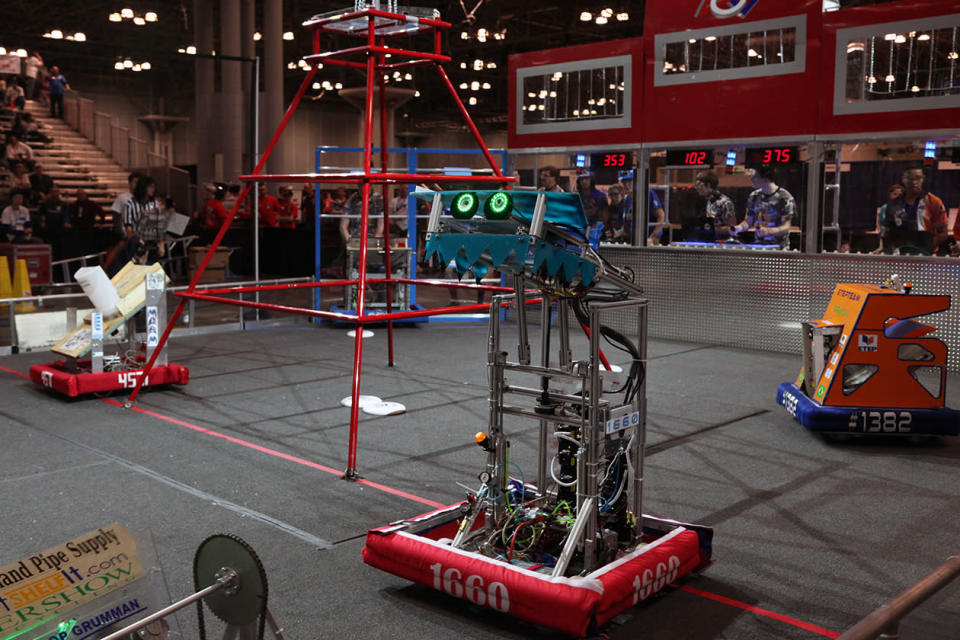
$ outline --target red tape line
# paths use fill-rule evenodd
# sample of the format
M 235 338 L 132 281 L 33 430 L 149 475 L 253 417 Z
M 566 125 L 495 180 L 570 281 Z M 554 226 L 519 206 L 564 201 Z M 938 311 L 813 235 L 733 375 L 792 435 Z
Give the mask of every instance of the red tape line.
M 677 589 L 711 600 L 779 621 L 828 638 L 838 638 L 840 634 L 800 620 L 745 603 L 723 596 L 705 591 L 686 585 L 675 587 Z

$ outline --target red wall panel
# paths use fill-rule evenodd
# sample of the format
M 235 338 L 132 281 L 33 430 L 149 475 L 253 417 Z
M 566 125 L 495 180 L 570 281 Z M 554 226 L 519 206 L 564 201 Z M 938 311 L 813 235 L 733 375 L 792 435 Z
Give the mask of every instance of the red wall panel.
M 641 142 L 642 93 L 643 75 L 643 47 L 641 38 L 626 39 L 511 55 L 508 61 L 508 92 L 509 118 L 508 147 L 514 149 L 544 147 L 595 147 L 603 145 L 620 145 Z M 623 55 L 632 55 L 632 74 L 631 83 L 633 87 L 631 115 L 632 126 L 628 128 L 606 129 L 584 131 L 517 134 L 516 89 L 516 71 L 522 68 Z
M 646 141 L 706 140 L 803 135 L 811 134 L 815 128 L 817 105 L 816 95 L 820 70 L 820 0 L 756 0 L 745 17 L 717 18 L 710 11 L 711 0 L 675 0 L 671 2 L 648 2 L 645 20 L 644 137 Z M 743 26 L 746 32 L 751 22 L 801 15 L 807 15 L 805 72 L 801 73 L 662 86 L 655 86 L 655 34 L 670 33 L 713 27 Z M 741 3 L 717 0 L 716 4 L 722 8 Z
M 934 130 L 960 127 L 960 108 L 914 110 L 907 110 L 885 113 L 834 114 L 834 88 L 835 54 L 837 43 L 837 30 L 846 28 L 906 20 L 913 20 L 960 13 L 960 4 L 955 0 L 902 0 L 898 2 L 852 8 L 823 14 L 823 38 L 822 75 L 818 124 L 818 133 L 829 134 L 842 134 L 868 132 Z

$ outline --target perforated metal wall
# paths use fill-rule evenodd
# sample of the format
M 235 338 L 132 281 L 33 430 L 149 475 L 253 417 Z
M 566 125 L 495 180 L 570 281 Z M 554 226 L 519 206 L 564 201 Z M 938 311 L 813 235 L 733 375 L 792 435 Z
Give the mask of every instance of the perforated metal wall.
M 960 259 L 836 254 L 812 255 L 784 252 L 756 252 L 716 249 L 602 247 L 601 253 L 613 263 L 630 267 L 649 296 L 649 335 L 653 337 L 781 352 L 802 353 L 800 321 L 822 317 L 836 284 L 843 282 L 882 283 L 894 272 L 914 285 L 914 293 L 954 295 L 951 310 L 930 316 L 927 320 L 939 329 L 931 335 L 944 341 L 949 347 L 948 369 L 960 373 L 960 294 Z M 611 323 L 619 330 L 632 333 L 636 327 L 635 315 L 623 313 Z

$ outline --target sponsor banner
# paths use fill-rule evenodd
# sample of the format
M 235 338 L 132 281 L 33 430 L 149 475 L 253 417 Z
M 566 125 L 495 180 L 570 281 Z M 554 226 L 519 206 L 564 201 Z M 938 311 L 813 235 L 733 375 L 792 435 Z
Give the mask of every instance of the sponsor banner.
M 19 75 L 21 71 L 21 58 L 15 55 L 0 55 L 0 74 L 12 74 Z
M 62 619 L 66 613 L 142 578 L 146 573 L 136 542 L 128 530 L 116 522 L 46 550 L 0 568 L 0 640 L 7 640 L 56 619 Z

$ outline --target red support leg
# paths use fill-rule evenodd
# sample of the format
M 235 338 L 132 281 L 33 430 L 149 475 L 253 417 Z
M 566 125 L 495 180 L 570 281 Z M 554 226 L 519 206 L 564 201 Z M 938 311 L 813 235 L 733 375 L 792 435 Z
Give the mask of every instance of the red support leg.
M 363 317 L 365 309 L 367 258 L 367 239 L 369 227 L 369 204 L 371 192 L 370 176 L 372 165 L 373 101 L 374 75 L 376 71 L 375 56 L 368 51 L 367 58 L 366 96 L 365 101 L 364 160 L 363 165 L 365 176 L 361 189 L 362 200 L 358 290 L 356 312 L 358 319 Z M 348 449 L 348 464 L 343 478 L 356 481 L 359 477 L 356 467 L 359 413 L 360 384 L 363 344 L 363 324 L 358 322 L 355 331 L 354 366 L 352 378 L 350 422 Z M 368 41 L 371 48 L 375 45 L 375 19 L 371 17 L 368 23 Z

